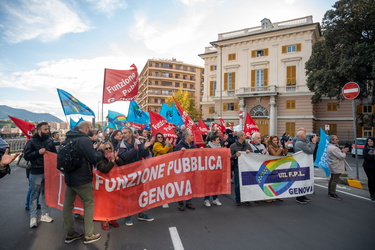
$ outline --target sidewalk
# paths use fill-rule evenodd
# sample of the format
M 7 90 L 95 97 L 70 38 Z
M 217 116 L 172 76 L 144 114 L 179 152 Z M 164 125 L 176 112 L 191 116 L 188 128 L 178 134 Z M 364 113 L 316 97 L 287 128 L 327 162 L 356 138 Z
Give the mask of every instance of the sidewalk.
M 340 176 L 340 180 L 339 184 L 348 185 L 354 187 L 359 187 L 353 186 L 353 182 L 352 185 L 349 185 L 348 180 L 354 180 L 354 185 L 358 183 L 359 182 L 364 190 L 368 190 L 367 177 L 362 166 L 363 162 L 363 157 L 359 157 L 358 160 L 358 177 L 360 178 L 357 178 L 357 170 L 355 160 L 356 159 L 352 157 L 350 151 L 347 155 L 346 160 L 347 164 L 345 164 L 346 166 L 346 173 L 345 173 Z M 326 178 L 327 181 L 329 181 L 329 177 L 326 177 L 325 173 L 322 169 L 318 168 L 315 168 L 315 177 Z

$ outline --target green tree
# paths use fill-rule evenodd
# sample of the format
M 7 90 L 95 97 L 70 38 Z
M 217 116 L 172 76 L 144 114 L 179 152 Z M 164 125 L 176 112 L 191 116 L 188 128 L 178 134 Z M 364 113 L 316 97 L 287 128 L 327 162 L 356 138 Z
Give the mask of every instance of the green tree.
M 197 109 L 195 103 L 195 99 L 193 95 L 190 92 L 182 90 L 182 88 L 179 89 L 179 90 L 174 93 L 172 97 L 168 97 L 166 101 L 166 104 L 170 106 L 172 105 L 172 102 L 174 102 L 173 98 L 177 99 L 176 100 L 181 106 L 189 115 L 192 119 L 193 121 L 197 121 L 201 116 L 201 111 Z
M 350 81 L 358 82 L 367 85 L 367 95 L 374 95 L 375 63 L 375 0 L 339 0 L 333 5 L 334 9 L 329 10 L 325 13 L 322 24 L 323 39 L 314 44 L 311 57 L 306 63 L 307 85 L 311 92 L 315 92 L 311 103 L 318 103 L 324 95 L 333 98 L 342 99 L 341 91 L 344 84 Z

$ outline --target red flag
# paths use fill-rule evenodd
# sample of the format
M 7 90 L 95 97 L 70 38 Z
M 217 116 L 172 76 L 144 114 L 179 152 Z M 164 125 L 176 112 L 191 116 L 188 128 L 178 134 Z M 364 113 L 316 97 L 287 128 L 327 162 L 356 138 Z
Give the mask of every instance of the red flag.
M 186 128 L 192 131 L 193 138 L 194 142 L 194 144 L 199 145 L 203 145 L 205 144 L 203 140 L 202 135 L 200 131 L 193 121 L 187 113 L 180 105 L 176 100 L 177 99 L 173 98 L 177 108 L 180 114 Z
M 234 130 L 233 123 L 229 123 L 230 128 L 233 132 Z
M 248 112 L 247 114 L 244 129 L 244 131 L 247 137 L 249 137 L 255 132 L 260 132 L 260 131 L 257 125 L 254 121 L 249 114 Z
M 208 133 L 209 129 L 205 123 L 204 123 L 202 119 L 199 119 L 198 127 L 202 135 L 206 135 Z
M 131 122 L 127 122 L 129 127 L 130 127 L 141 130 L 145 128 L 147 126 L 144 124 L 140 124 Z
M 105 69 L 105 72 L 103 88 L 103 98 L 102 102 L 105 104 L 112 103 L 118 101 L 130 101 L 135 100 L 138 93 L 138 84 L 139 86 L 138 77 L 138 72 L 136 66 L 133 64 L 130 66 L 134 69 L 128 70 L 123 70 Z
M 177 127 L 173 124 L 169 123 L 168 122 L 163 116 L 152 111 L 149 111 L 152 131 L 152 136 L 156 136 L 157 133 L 162 133 L 166 139 L 169 139 L 172 143 L 172 145 L 176 145 L 177 137 L 177 136 L 174 130 Z
M 224 134 L 226 130 L 226 126 L 224 121 L 221 117 L 220 120 L 220 126 L 219 127 L 222 133 Z
M 32 130 L 36 129 L 36 125 L 32 123 L 16 118 L 8 115 L 8 116 L 25 135 L 28 138 L 26 139 L 30 139 L 30 138 L 32 134 Z

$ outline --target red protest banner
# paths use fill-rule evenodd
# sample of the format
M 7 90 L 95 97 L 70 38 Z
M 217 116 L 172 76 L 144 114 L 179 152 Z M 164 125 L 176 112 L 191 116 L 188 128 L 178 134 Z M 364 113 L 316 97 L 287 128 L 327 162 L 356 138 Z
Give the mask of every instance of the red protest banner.
M 157 136 L 155 135 L 159 132 L 163 134 L 165 138 L 171 141 L 172 145 L 176 145 L 177 138 L 178 138 L 174 130 L 177 127 L 173 124 L 169 123 L 168 122 L 163 116 L 152 111 L 149 111 L 150 117 L 150 122 L 152 130 L 152 136 Z
M 257 125 L 252 118 L 248 112 L 247 114 L 244 129 L 244 131 L 247 137 L 249 137 L 255 132 L 260 132 L 260 131 Z
M 230 194 L 230 153 L 229 149 L 200 148 L 174 152 L 163 155 L 142 160 L 125 166 L 115 167 L 107 174 L 94 170 L 93 180 L 95 205 L 94 220 L 112 220 L 121 218 L 147 210 L 164 204 L 193 198 L 219 194 Z M 45 166 L 45 193 L 47 205 L 62 210 L 64 199 L 65 184 L 63 174 L 56 169 L 56 153 L 46 152 L 44 156 Z M 75 202 L 75 212 L 82 213 L 82 204 Z
M 209 129 L 205 123 L 204 123 L 202 119 L 199 119 L 198 126 L 199 129 L 202 135 L 206 135 L 209 131 Z
M 105 72 L 103 88 L 103 97 L 102 102 L 105 104 L 112 103 L 118 101 L 130 101 L 135 100 L 136 96 L 138 93 L 138 72 L 136 67 L 134 64 L 130 66 L 134 69 L 128 70 L 123 70 L 105 69 Z

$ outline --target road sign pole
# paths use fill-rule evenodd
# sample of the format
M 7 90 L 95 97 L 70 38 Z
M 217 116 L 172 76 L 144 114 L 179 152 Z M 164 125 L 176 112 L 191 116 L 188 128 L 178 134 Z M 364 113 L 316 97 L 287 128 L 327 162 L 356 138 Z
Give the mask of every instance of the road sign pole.
M 353 125 L 354 131 L 353 129 L 354 134 L 355 152 L 355 158 L 356 174 L 356 178 L 359 179 L 359 175 L 358 160 L 358 154 L 357 149 L 358 151 L 357 137 L 356 120 L 356 112 L 355 105 L 355 101 L 353 98 L 352 103 L 353 121 Z

